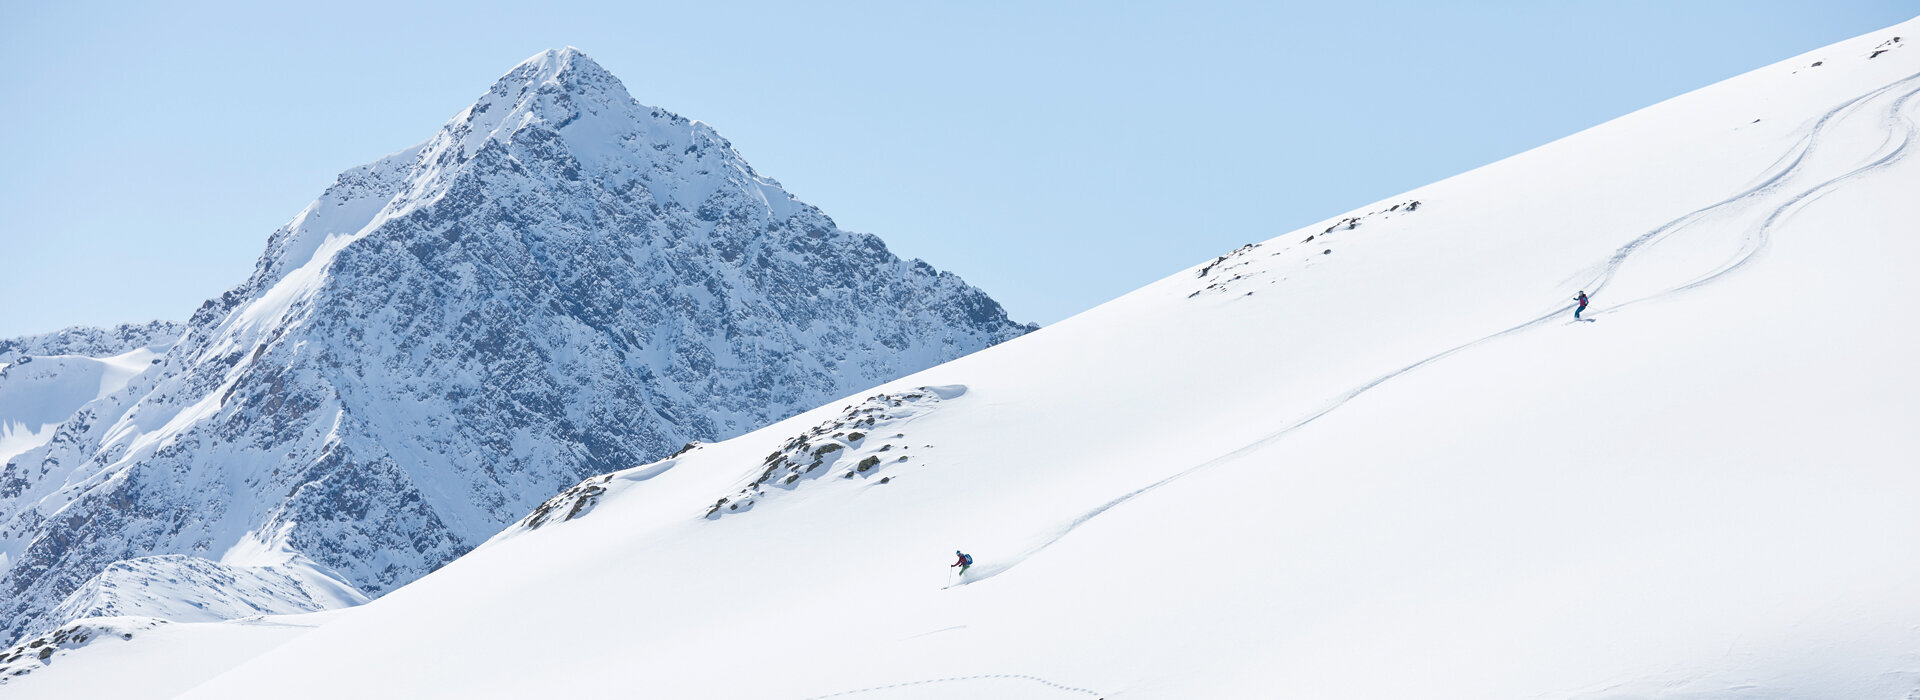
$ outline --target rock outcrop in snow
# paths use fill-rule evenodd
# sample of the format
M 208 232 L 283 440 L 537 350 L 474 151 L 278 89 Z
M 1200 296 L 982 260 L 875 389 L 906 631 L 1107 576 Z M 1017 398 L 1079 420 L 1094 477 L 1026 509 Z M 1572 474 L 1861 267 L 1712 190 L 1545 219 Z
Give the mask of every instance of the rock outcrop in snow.
M 308 557 L 371 596 L 391 590 L 457 557 L 579 478 L 659 459 L 688 441 L 727 438 L 839 397 L 1026 333 L 988 295 L 921 261 L 898 259 L 874 236 L 848 232 L 750 167 L 712 127 L 633 101 L 619 81 L 581 53 L 568 49 L 541 53 L 512 70 L 426 142 L 350 171 L 272 237 L 250 280 L 200 307 L 163 363 L 60 423 L 44 441 L 0 466 L 0 639 L 51 629 L 66 621 L 55 606 L 119 560 L 171 553 L 254 567 L 278 562 L 235 553 L 264 551 Z

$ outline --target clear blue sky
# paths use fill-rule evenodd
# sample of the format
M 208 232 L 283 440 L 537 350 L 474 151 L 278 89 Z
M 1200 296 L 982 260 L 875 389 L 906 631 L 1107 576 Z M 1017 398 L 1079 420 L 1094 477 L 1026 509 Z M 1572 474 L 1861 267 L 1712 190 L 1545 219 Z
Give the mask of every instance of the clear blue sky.
M 0 122 L 0 337 L 86 324 L 187 317 L 198 304 L 246 278 L 269 233 L 321 192 L 340 171 L 425 139 L 517 62 L 545 48 L 577 45 L 622 79 L 638 100 L 716 125 L 751 163 L 850 229 L 880 234 L 896 252 L 956 272 L 996 296 L 1018 320 L 1051 323 L 1243 243 L 1261 240 L 1550 141 L 1697 87 L 1920 14 L 1914 0 L 1233 3 L 909 2 L 815 6 L 790 2 L 549 2 L 65 3 L 0 0 L 0 59 L 8 68 Z

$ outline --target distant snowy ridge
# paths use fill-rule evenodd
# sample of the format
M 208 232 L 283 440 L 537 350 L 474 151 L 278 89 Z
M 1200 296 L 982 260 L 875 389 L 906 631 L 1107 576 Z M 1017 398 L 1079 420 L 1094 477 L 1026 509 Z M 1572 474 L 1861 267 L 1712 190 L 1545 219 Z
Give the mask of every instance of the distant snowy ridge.
M 17 362 L 21 357 L 55 355 L 76 355 L 96 358 L 122 354 L 139 348 L 169 345 L 185 333 L 186 325 L 173 321 L 158 320 L 139 324 L 123 324 L 111 327 L 96 327 L 76 326 L 48 333 L 12 338 L 0 339 L 0 364 Z
M 91 606 L 62 604 L 116 562 L 169 554 L 201 558 L 146 560 L 184 566 L 214 590 L 245 577 L 221 566 L 279 566 L 255 554 L 303 558 L 368 595 L 379 595 L 449 562 L 580 478 L 656 461 L 682 444 L 728 438 L 842 396 L 1028 333 L 983 292 L 918 260 L 899 260 L 875 236 L 848 232 L 755 171 L 711 127 L 632 100 L 618 80 L 575 49 L 546 51 L 517 66 L 425 142 L 350 171 L 271 237 L 250 279 L 199 308 L 164 361 L 53 426 L 39 426 L 32 445 L 0 466 L 0 639 L 51 629 Z M 210 589 L 202 604 L 232 612 L 259 602 Z M 117 578 L 121 590 L 156 577 Z M 190 585 L 166 593 L 192 598 Z
M 183 332 L 184 326 L 166 320 L 141 324 L 126 324 L 110 328 L 74 327 L 47 334 L 0 340 L 0 466 L 52 440 L 57 427 L 71 423 L 95 420 L 101 411 L 129 402 L 126 396 L 102 403 L 142 377 L 160 371 L 162 358 Z M 30 482 L 20 470 L 0 468 L 0 503 L 25 495 Z M 6 568 L 10 554 L 0 548 L 0 571 Z
M 55 618 L 73 620 L 96 617 L 141 616 L 180 622 L 210 622 L 256 615 L 278 615 L 314 612 L 365 603 L 368 597 L 310 562 L 290 561 L 283 564 L 256 566 L 229 565 L 189 555 L 160 555 L 116 561 L 67 597 L 52 613 Z
M 169 622 L 158 618 L 124 617 L 120 618 L 95 618 L 69 624 L 30 639 L 24 639 L 10 649 L 0 650 L 0 686 L 8 685 L 33 672 L 51 665 L 56 655 L 76 651 L 106 640 L 130 641 L 139 635 Z
M 861 698 L 1350 698 L 1357 699 L 1920 698 L 1919 473 L 1920 333 L 1897 321 L 1920 290 L 1911 198 L 1920 184 L 1920 54 L 1880 49 L 1919 20 L 1768 66 L 1484 167 L 1195 265 L 1035 334 L 846 397 L 734 439 L 707 442 L 668 460 L 579 482 L 458 562 L 288 642 L 262 634 L 255 657 L 232 667 L 166 676 L 190 698 L 533 695 L 561 687 L 578 696 Z M 145 658 L 181 658 L 227 625 L 176 625 L 178 636 L 81 650 L 19 683 L 24 698 L 116 687 L 84 671 Z M 965 396 L 931 402 L 866 400 L 958 384 Z M 1572 296 L 1590 293 L 1592 322 L 1572 319 Z M 883 460 L 909 443 L 915 458 L 897 467 Z M 975 557 L 965 575 L 952 565 L 955 549 Z

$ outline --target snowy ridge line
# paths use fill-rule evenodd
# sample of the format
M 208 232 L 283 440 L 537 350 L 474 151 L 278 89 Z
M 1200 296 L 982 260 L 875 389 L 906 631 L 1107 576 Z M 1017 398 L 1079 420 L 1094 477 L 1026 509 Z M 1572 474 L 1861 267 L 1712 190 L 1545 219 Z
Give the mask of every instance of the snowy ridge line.
M 277 615 L 306 613 L 365 604 L 369 599 L 325 567 L 299 557 L 277 564 L 252 565 L 228 564 L 201 557 L 175 554 L 132 558 L 115 562 L 85 582 L 52 610 L 51 616 L 73 620 L 106 617 L 151 617 L 177 622 L 208 622 L 254 615 Z
M 122 354 L 139 348 L 169 345 L 179 340 L 186 330 L 186 324 L 163 319 L 140 323 L 126 323 L 101 327 L 77 325 L 50 332 L 0 339 L 0 363 L 12 363 L 26 357 L 73 355 L 96 358 Z
M 898 393 L 880 393 L 843 408 L 841 413 L 790 439 L 763 461 L 755 478 L 750 471 L 742 486 L 716 501 L 702 517 L 713 520 L 731 513 L 745 513 L 773 493 L 795 491 L 803 480 L 816 481 L 837 469 L 839 479 L 873 478 L 886 468 L 910 461 L 904 431 L 884 439 L 876 435 L 884 427 L 890 430 L 940 406 L 942 402 L 965 395 L 966 385 L 923 386 Z M 893 451 L 893 440 L 900 440 L 900 454 L 879 455 Z M 893 475 L 878 478 L 878 484 L 891 483 Z M 842 469 L 843 460 L 854 465 Z M 882 444 L 875 449 L 868 440 Z
M 1902 85 L 1920 80 L 1920 74 L 1913 74 L 1847 101 L 1822 114 L 1809 129 L 1805 137 L 1782 159 L 1786 165 L 1757 184 L 1728 198 L 1686 214 L 1642 235 L 1617 250 L 1599 276 L 1587 286 L 1595 295 L 1607 285 L 1630 258 L 1641 249 L 1671 237 L 1710 214 L 1777 189 L 1798 173 L 1809 155 L 1815 151 L 1822 134 L 1829 130 L 1835 119 L 1848 113 L 1853 109 Z M 1793 198 L 1774 212 L 1749 240 L 1749 244 L 1721 267 L 1680 286 L 1606 307 L 1612 311 L 1676 292 L 1697 288 L 1741 267 L 1765 246 L 1766 233 L 1780 212 L 1798 202 L 1812 192 L 1892 161 L 1882 158 L 1858 169 L 1825 182 Z M 1918 90 L 1905 93 L 1895 101 L 1893 110 L 1896 114 Z M 1904 151 L 1905 138 L 1889 157 Z
M 1100 693 L 1089 689 L 1066 686 L 1033 676 L 1018 674 L 990 674 L 982 675 L 921 680 L 833 693 L 806 698 L 805 700 L 818 700 L 927 684 L 992 679 L 1016 679 L 1034 681 L 1059 690 L 1101 697 Z
M 1461 344 L 1376 378 L 1339 395 L 1319 409 L 1245 445 L 1121 495 L 1077 517 L 1040 542 L 1002 564 L 975 567 L 974 583 L 1007 571 L 1055 543 L 1094 518 L 1118 506 L 1179 479 L 1261 449 L 1328 414 L 1383 383 L 1473 347 L 1532 328 L 1563 315 L 1573 304 L 1565 304 L 1516 326 Z M 1869 100 L 1884 95 L 1902 84 L 1920 81 L 1920 74 L 1914 74 L 1842 103 L 1820 116 L 1784 159 L 1788 164 L 1756 185 L 1733 196 L 1684 215 L 1638 237 L 1620 248 L 1609 259 L 1597 283 L 1588 286 L 1597 292 L 1636 253 L 1657 239 L 1662 239 L 1717 210 L 1777 188 L 1804 163 L 1834 118 Z M 1610 307 L 1614 311 L 1631 304 L 1695 288 L 1720 278 L 1754 258 L 1765 243 L 1766 229 L 1779 222 L 1785 212 L 1817 191 L 1899 160 L 1916 129 L 1911 119 L 1902 119 L 1908 122 L 1907 136 L 1901 137 L 1899 146 L 1869 163 L 1820 184 L 1789 199 L 1769 216 L 1755 235 L 1762 242 L 1731 263 L 1687 284 Z M 1908 100 L 1920 94 L 1920 86 L 1896 99 L 1892 111 L 1897 116 Z

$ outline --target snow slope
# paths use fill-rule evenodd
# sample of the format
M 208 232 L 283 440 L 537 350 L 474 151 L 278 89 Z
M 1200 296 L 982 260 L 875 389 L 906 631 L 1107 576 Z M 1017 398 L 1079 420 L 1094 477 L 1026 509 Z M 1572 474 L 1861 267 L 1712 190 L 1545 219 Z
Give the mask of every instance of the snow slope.
M 577 697 L 770 698 L 1913 698 L 1920 690 L 1920 472 L 1919 334 L 1897 319 L 1920 288 L 1913 192 L 1920 188 L 1920 55 L 1890 40 L 1920 28 L 1917 20 L 1841 43 L 1677 98 L 1566 139 L 1188 269 L 1063 323 L 738 437 L 578 484 L 457 562 L 198 685 L 184 697 L 510 697 L 563 691 Z M 24 697 L 53 696 L 95 678 L 56 663 L 8 688 Z M 977 558 L 968 576 L 949 588 L 954 548 Z M 1592 323 L 1572 321 L 1570 296 L 1593 293 Z
M 710 126 L 633 100 L 620 81 L 575 49 L 544 51 L 512 69 L 426 141 L 349 171 L 270 238 L 251 278 L 199 308 L 162 365 L 114 390 L 100 382 L 34 389 L 34 399 L 58 409 L 7 424 L 10 389 L 0 386 L 0 436 L 12 455 L 0 465 L 0 642 L 53 630 L 79 612 L 126 609 L 131 601 L 187 596 L 182 605 L 134 605 L 145 612 L 282 612 L 389 591 L 457 557 L 580 478 L 660 458 L 688 442 L 733 437 L 830 400 L 1029 332 L 983 292 L 922 261 L 898 259 L 876 236 L 848 231 L 756 171 Z M 309 581 L 342 580 L 359 591 L 351 596 L 307 595 L 282 574 Z M 132 587 L 170 577 L 204 583 L 202 595 L 178 585 L 141 593 Z M 144 574 L 96 580 L 130 558 Z

